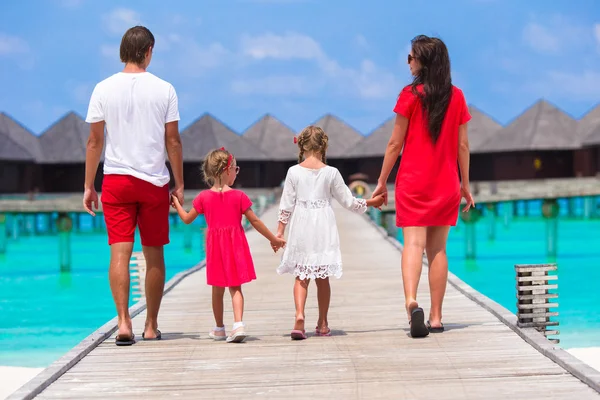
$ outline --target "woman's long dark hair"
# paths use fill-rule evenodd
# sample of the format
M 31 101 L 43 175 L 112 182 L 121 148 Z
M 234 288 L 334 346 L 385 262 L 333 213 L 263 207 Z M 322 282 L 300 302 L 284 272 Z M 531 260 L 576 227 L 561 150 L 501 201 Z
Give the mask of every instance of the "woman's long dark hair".
M 421 68 L 418 74 L 414 79 L 412 83 L 412 92 L 420 98 L 428 123 L 428 129 L 433 143 L 435 144 L 440 134 L 443 121 L 450 102 L 452 91 L 452 86 L 450 66 L 450 60 L 447 48 L 443 41 L 437 38 L 431 38 L 425 35 L 421 35 L 416 37 L 411 41 L 413 56 L 421 64 Z M 417 91 L 417 86 L 423 84 L 423 92 Z

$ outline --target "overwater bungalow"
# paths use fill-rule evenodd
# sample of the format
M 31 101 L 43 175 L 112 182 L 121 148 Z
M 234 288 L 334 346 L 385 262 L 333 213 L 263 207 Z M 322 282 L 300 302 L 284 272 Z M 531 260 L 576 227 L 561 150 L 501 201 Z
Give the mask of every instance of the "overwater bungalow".
M 578 135 L 582 142 L 581 163 L 591 175 L 600 175 L 600 105 L 598 105 L 584 115 L 578 123 Z
M 581 175 L 589 175 L 590 171 L 586 170 L 579 162 L 577 156 L 581 151 L 581 141 L 577 132 L 577 121 L 553 105 L 544 100 L 540 100 L 505 127 L 497 131 L 486 141 L 480 145 L 477 151 L 489 160 L 480 166 L 486 173 L 485 180 L 537 179 L 544 178 L 560 178 Z M 471 170 L 476 171 L 478 166 L 473 166 Z
M 85 166 L 86 148 L 90 130 L 89 125 L 77 113 L 71 112 L 60 119 L 40 135 L 39 140 L 41 148 L 41 156 L 38 160 L 40 178 L 40 190 L 46 192 L 81 192 L 85 178 Z M 103 174 L 102 169 L 102 163 L 104 159 L 104 154 L 102 154 L 101 161 L 95 181 L 96 189 L 100 191 Z
M 263 177 L 266 173 L 268 156 L 257 146 L 245 137 L 239 135 L 215 117 L 209 114 L 205 114 L 180 133 L 183 147 L 184 169 L 184 181 L 187 189 L 197 189 L 206 187 L 201 169 L 202 162 L 209 151 L 218 148 L 224 147 L 234 155 L 241 172 L 236 180 L 236 187 L 261 187 L 263 183 Z
M 320 127 L 325 131 L 329 138 L 327 156 L 328 164 L 338 168 L 343 177 L 347 180 L 349 176 L 359 171 L 359 164 L 356 159 L 349 158 L 350 155 L 364 138 L 364 136 L 354 128 L 336 116 L 331 114 L 327 114 L 312 124 Z
M 259 148 L 266 156 L 269 161 L 264 163 L 265 167 L 259 182 L 259 186 L 266 187 L 275 187 L 280 185 L 284 179 L 288 168 L 297 163 L 298 154 L 297 145 L 294 144 L 293 139 L 295 132 L 289 127 L 272 115 L 267 114 L 257 121 L 244 131 L 243 137 Z
M 5 113 L 0 113 L 0 193 L 24 193 L 34 190 L 36 186 L 36 162 L 39 158 L 41 154 L 40 145 L 36 136 Z

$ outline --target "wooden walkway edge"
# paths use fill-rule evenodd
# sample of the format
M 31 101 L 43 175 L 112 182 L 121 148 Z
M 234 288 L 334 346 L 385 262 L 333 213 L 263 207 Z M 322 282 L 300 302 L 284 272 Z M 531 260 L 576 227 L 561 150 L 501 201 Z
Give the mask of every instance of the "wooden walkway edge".
M 448 283 L 465 296 L 492 314 L 510 328 L 535 349 L 566 370 L 600 394 L 600 372 L 588 365 L 560 347 L 552 344 L 543 334 L 532 328 L 521 328 L 517 326 L 517 317 L 507 309 L 483 294 L 477 291 L 449 271 L 448 274 Z M 368 219 L 371 224 L 379 229 L 389 242 L 401 251 L 404 246 L 392 236 L 388 236 L 383 228 L 377 226 L 372 220 Z M 424 266 L 428 267 L 428 261 L 425 256 L 423 259 Z
M 249 232 L 248 236 L 259 278 L 245 288 L 246 304 L 245 318 L 252 336 L 248 342 L 240 345 L 212 342 L 206 334 L 213 324 L 210 306 L 210 288 L 205 285 L 205 272 L 200 265 L 172 279 L 158 319 L 165 339 L 159 342 L 139 342 L 131 348 L 119 348 L 106 338 L 114 336 L 116 320 L 112 320 L 8 399 L 53 398 L 85 399 L 90 398 L 150 398 L 285 399 L 327 398 L 332 399 L 534 399 L 599 399 L 600 376 L 597 372 L 548 342 L 536 330 L 516 328 L 516 317 L 451 274 L 445 302 L 446 332 L 417 341 L 408 337 L 404 311 L 398 249 L 401 245 L 363 217 L 336 207 L 344 260 L 344 277 L 332 282 L 333 293 L 330 320 L 333 336 L 328 338 L 309 336 L 308 340 L 294 343 L 289 340 L 293 310 L 291 276 L 278 276 L 274 271 L 279 257 L 273 255 L 264 239 L 257 232 Z M 311 284 L 307 306 L 307 333 L 312 331 L 316 317 L 315 286 Z M 420 304 L 428 311 L 427 268 L 424 268 L 419 295 Z M 134 324 L 137 333 L 143 325 L 144 305 L 139 303 Z M 276 209 L 270 208 L 262 218 L 270 227 L 275 226 Z M 232 307 L 226 302 L 226 319 Z M 228 330 L 232 324 L 226 320 Z

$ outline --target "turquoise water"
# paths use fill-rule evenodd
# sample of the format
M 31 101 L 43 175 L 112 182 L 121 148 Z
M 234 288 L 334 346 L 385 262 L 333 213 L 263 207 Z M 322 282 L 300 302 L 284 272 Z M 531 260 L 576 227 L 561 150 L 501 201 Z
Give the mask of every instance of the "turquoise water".
M 68 274 L 59 272 L 58 236 L 54 235 L 38 236 L 22 236 L 8 241 L 7 253 L 0 256 L 0 365 L 31 367 L 46 367 L 94 331 L 116 315 L 108 282 L 109 249 L 106 234 L 102 232 L 92 232 L 91 217 L 83 216 L 81 222 L 81 233 L 72 233 L 72 272 Z M 198 224 L 192 226 L 192 250 L 184 250 L 184 228 L 180 225 L 171 228 L 171 243 L 165 247 L 166 270 L 167 280 L 177 273 L 195 265 L 204 258 L 199 225 L 203 222 L 198 218 Z M 135 252 L 141 250 L 140 239 L 136 236 Z M 43 230 L 44 219 L 40 218 L 37 223 Z
M 489 239 L 490 220 L 484 215 L 476 224 L 476 261 L 465 260 L 465 227 L 461 220 L 450 232 L 447 249 L 450 270 L 461 279 L 474 288 L 514 313 L 517 311 L 515 264 L 556 262 L 558 267 L 559 316 L 550 319 L 559 321 L 559 333 L 560 345 L 564 348 L 583 347 L 600 347 L 600 219 L 583 219 L 583 202 L 579 199 L 573 204 L 574 216 L 569 218 L 567 203 L 561 200 L 561 211 L 558 223 L 557 257 L 553 259 L 546 257 L 546 220 L 541 217 L 541 202 L 533 201 L 528 204 L 529 212 L 527 217 L 523 215 L 525 204 L 519 204 L 519 216 L 512 218 L 505 226 L 502 208 L 495 219 L 496 235 L 494 240 Z

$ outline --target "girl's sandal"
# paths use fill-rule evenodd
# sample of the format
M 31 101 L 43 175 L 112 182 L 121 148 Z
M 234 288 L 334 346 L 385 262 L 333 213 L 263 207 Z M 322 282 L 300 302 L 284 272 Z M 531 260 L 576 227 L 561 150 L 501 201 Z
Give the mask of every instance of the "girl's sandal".
M 292 340 L 302 340 L 307 339 L 307 337 L 305 333 L 305 330 L 292 330 L 290 335 Z
M 331 336 L 331 332 L 330 328 L 327 328 L 327 332 L 325 333 L 321 333 L 321 331 L 318 326 L 315 329 L 315 335 L 318 336 Z
M 225 338 L 227 338 L 225 334 L 221 335 L 216 335 L 217 331 L 216 331 L 212 330 L 214 331 L 209 332 L 208 336 L 212 339 L 216 341 L 222 341 L 227 339 Z M 223 332 L 224 334 L 224 331 L 220 331 L 218 332 Z

